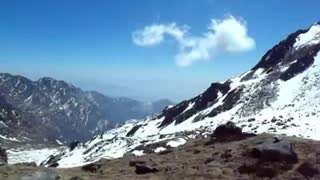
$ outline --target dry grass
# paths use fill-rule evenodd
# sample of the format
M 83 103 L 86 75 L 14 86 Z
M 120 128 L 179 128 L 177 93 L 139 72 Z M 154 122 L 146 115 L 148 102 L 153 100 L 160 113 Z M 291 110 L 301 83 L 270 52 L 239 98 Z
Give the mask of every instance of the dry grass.
M 184 146 L 179 147 L 170 153 L 161 155 L 151 154 L 141 157 L 125 157 L 120 159 L 108 160 L 102 160 L 97 163 L 102 165 L 97 168 L 96 172 L 84 171 L 81 167 L 68 169 L 44 169 L 39 167 L 9 166 L 4 166 L 0 167 L 0 180 L 6 180 L 16 179 L 24 175 L 30 175 L 36 171 L 48 171 L 58 174 L 63 180 L 68 180 L 73 177 L 78 176 L 85 180 L 103 180 L 107 179 L 114 180 L 140 180 L 144 179 L 157 180 L 190 180 L 194 179 L 201 180 L 212 179 L 229 180 L 239 179 L 243 180 L 248 179 L 312 179 L 320 179 L 320 175 L 316 173 L 309 177 L 305 177 L 298 169 L 303 163 L 307 162 L 312 165 L 313 170 L 320 170 L 320 142 L 290 137 L 287 137 L 292 143 L 299 158 L 299 162 L 289 167 L 280 166 L 278 162 L 271 162 L 260 167 L 261 169 L 256 169 L 257 159 L 248 156 L 248 152 L 253 148 L 256 143 L 273 136 L 264 134 L 255 137 L 251 137 L 243 140 L 230 142 L 219 142 L 209 145 L 204 145 L 210 139 L 191 140 Z M 140 175 L 135 174 L 135 167 L 130 165 L 130 161 L 143 161 L 150 166 L 158 169 L 159 172 Z M 245 165 L 255 169 L 250 172 L 238 172 Z M 302 170 L 306 171 L 310 170 L 308 166 L 303 166 Z

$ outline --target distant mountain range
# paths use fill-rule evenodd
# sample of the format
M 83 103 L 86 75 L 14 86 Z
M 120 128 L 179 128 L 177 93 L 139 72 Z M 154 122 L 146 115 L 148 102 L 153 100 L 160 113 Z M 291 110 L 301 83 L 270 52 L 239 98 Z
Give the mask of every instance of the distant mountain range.
M 6 73 L 0 73 L 0 111 L 0 140 L 8 140 L 23 141 L 27 140 L 50 141 L 55 141 L 68 142 L 74 140 L 85 140 L 94 135 L 103 131 L 114 128 L 120 125 L 125 121 L 131 119 L 138 119 L 159 112 L 167 106 L 173 103 L 169 100 L 165 99 L 149 103 L 123 97 L 117 98 L 109 97 L 94 91 L 84 91 L 68 83 L 51 78 L 45 77 L 38 80 L 34 81 L 22 76 L 13 75 Z

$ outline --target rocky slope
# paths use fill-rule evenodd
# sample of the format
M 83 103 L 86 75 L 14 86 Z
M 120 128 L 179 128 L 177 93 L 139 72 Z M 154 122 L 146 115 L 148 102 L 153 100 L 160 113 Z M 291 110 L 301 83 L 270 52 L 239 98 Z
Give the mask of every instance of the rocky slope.
M 28 121 L 28 119 L 32 119 L 35 117 L 33 115 L 22 111 L 16 108 L 12 105 L 6 101 L 6 99 L 0 96 L 0 111 L 1 109 L 0 116 L 0 145 L 6 147 L 10 144 L 10 145 L 14 144 L 18 144 L 22 141 L 29 141 L 32 139 L 36 141 L 42 141 L 49 138 L 46 136 L 45 129 L 42 127 L 37 127 L 32 124 L 32 122 Z M 40 134 L 43 136 L 38 136 Z
M 140 155 L 144 153 L 139 147 L 148 146 L 157 142 L 166 140 L 171 141 L 175 144 L 183 144 L 187 139 L 205 135 L 221 124 L 231 120 L 248 132 L 260 133 L 265 132 L 270 133 L 291 135 L 319 140 L 320 129 L 318 121 L 320 114 L 320 90 L 319 80 L 320 76 L 320 24 L 315 24 L 307 29 L 296 31 L 268 51 L 261 59 L 255 67 L 239 76 L 222 82 L 212 83 L 210 87 L 200 95 L 165 109 L 156 116 L 147 118 L 142 121 L 130 121 L 122 126 L 95 137 L 83 144 L 79 144 L 73 149 L 68 148 L 53 155 L 44 162 L 49 166 L 53 164 L 59 167 L 73 167 L 96 161 L 102 158 L 114 158 L 121 157 L 130 152 Z M 151 149 L 155 151 L 165 150 L 168 144 L 162 144 L 156 149 Z
M 207 138 L 190 139 L 186 144 L 176 148 L 169 148 L 164 151 L 154 152 L 150 152 L 146 155 L 140 157 L 129 155 L 122 158 L 110 160 L 103 159 L 97 162 L 76 168 L 61 169 L 38 167 L 34 167 L 34 164 L 20 164 L 12 166 L 0 166 L 0 179 L 28 179 L 36 180 L 45 179 L 82 180 L 119 179 L 123 180 L 140 179 L 160 180 L 165 179 L 175 180 L 210 179 L 232 180 L 237 179 L 245 180 L 258 179 L 320 179 L 320 143 L 316 141 L 293 137 L 277 136 L 266 134 L 257 135 L 253 134 L 243 133 L 240 128 L 229 122 L 225 125 L 220 126 Z
M 21 141 L 28 139 L 34 140 L 34 136 L 43 141 L 53 141 L 58 140 L 62 142 L 66 142 L 74 140 L 85 140 L 100 132 L 116 127 L 121 124 L 126 120 L 134 118 L 141 118 L 159 111 L 168 105 L 169 101 L 160 104 L 157 102 L 149 104 L 127 98 L 112 98 L 93 91 L 84 91 L 68 83 L 50 78 L 42 78 L 36 81 L 32 81 L 22 76 L 16 76 L 5 73 L 0 73 L 0 104 L 2 107 L 2 112 L 0 118 L 1 140 L 8 140 L 16 138 L 16 140 Z

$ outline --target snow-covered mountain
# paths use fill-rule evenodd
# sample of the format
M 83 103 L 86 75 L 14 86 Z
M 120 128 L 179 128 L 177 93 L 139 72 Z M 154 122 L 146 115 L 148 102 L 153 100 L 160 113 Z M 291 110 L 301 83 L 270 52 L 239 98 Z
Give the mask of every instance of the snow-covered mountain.
M 222 82 L 212 83 L 208 89 L 198 96 L 167 108 L 156 116 L 139 121 L 130 121 L 122 126 L 95 137 L 89 141 L 56 153 L 48 158 L 44 163 L 49 166 L 68 167 L 77 166 L 98 160 L 102 158 L 116 158 L 132 153 L 138 155 L 152 151 L 161 151 L 171 144 L 179 145 L 184 143 L 186 138 L 192 138 L 198 135 L 202 135 L 215 129 L 218 125 L 231 120 L 242 127 L 244 131 L 259 133 L 265 132 L 270 133 L 292 135 L 320 140 L 320 104 L 320 24 L 315 24 L 305 30 L 299 30 L 291 34 L 285 39 L 271 49 L 264 55 L 256 66 L 239 76 Z
M 56 141 L 67 142 L 73 140 L 86 140 L 98 133 L 110 129 L 114 128 L 121 124 L 126 120 L 134 118 L 142 118 L 146 116 L 160 111 L 159 108 L 165 108 L 168 104 L 146 103 L 124 97 L 118 98 L 112 98 L 93 91 L 84 91 L 66 82 L 47 77 L 34 81 L 21 76 L 17 76 L 5 73 L 0 73 L 0 105 L 3 105 L 2 112 L 0 115 L 0 125 L 1 130 L 0 135 L 0 140 L 11 140 L 15 138 L 19 141 L 23 141 L 27 139 L 34 140 L 34 136 L 43 141 Z
M 22 141 L 28 141 L 31 139 L 33 139 L 37 141 L 43 139 L 47 138 L 43 132 L 45 131 L 44 128 L 40 127 L 36 127 L 27 119 L 31 119 L 34 117 L 30 114 L 22 112 L 9 103 L 2 97 L 0 95 L 0 143 L 2 147 L 7 147 L 8 143 L 13 144 L 17 144 L 21 142 Z M 36 135 L 39 134 L 44 134 L 44 136 L 40 137 Z M 22 118 L 24 117 L 29 117 L 27 118 Z

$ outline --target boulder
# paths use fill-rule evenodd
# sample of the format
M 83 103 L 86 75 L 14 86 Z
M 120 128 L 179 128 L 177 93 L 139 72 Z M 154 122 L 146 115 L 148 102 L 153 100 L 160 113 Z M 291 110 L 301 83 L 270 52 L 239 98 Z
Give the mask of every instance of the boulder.
M 219 126 L 216 128 L 211 136 L 211 137 L 210 141 L 206 142 L 205 145 L 211 145 L 217 142 L 226 142 L 242 140 L 249 137 L 256 136 L 255 134 L 242 132 L 242 130 L 241 128 L 236 126 L 234 122 L 229 121 L 225 124 L 223 124 Z
M 252 157 L 257 158 L 261 161 L 265 162 L 266 161 L 284 161 L 288 163 L 297 163 L 298 161 L 298 157 L 293 148 L 291 143 L 289 141 L 277 138 L 276 138 L 272 141 L 265 141 L 253 148 L 251 153 Z
M 242 129 L 236 126 L 233 122 L 230 121 L 225 124 L 223 124 L 217 127 L 214 132 L 213 135 L 215 137 L 222 137 L 230 135 L 241 135 L 242 133 Z

